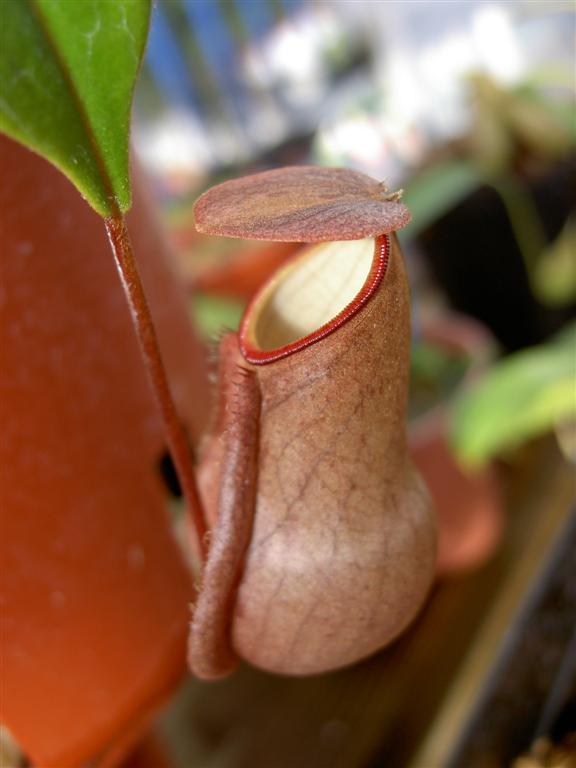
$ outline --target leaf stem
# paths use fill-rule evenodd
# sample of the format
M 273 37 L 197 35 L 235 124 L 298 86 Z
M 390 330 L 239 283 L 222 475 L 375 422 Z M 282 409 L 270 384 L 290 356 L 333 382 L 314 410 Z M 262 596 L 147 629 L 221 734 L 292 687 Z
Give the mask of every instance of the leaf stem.
M 189 516 L 198 538 L 199 550 L 204 561 L 206 553 L 206 523 L 193 469 L 193 457 L 182 425 L 178 417 L 162 359 L 152 318 L 130 241 L 124 218 L 121 215 L 104 219 L 117 268 L 128 303 L 134 327 L 140 346 L 142 355 L 164 424 L 169 450 L 175 466 L 187 505 Z

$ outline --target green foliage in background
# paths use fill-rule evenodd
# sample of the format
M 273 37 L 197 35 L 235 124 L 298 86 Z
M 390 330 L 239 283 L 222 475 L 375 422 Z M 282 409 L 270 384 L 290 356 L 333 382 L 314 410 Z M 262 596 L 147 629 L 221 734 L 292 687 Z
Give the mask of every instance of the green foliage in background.
M 430 409 L 452 397 L 454 392 L 461 382 L 470 364 L 470 358 L 464 353 L 459 351 L 445 349 L 436 344 L 422 340 L 416 340 L 411 347 L 410 370 L 409 409 L 409 418 L 415 418 L 425 413 Z
M 539 88 L 529 81 L 521 83 L 514 87 L 505 87 L 486 74 L 478 72 L 469 76 L 470 93 L 472 105 L 472 123 L 468 140 L 469 155 L 476 165 L 488 175 L 501 173 L 509 170 L 519 155 L 523 154 L 552 163 L 567 156 L 574 146 L 576 138 L 573 121 L 561 104 L 545 96 Z
M 192 305 L 192 315 L 194 323 L 206 341 L 213 342 L 225 331 L 237 330 L 244 310 L 244 304 L 241 300 L 210 295 L 196 292 Z
M 130 207 L 131 199 L 129 176 L 129 132 L 132 95 L 144 51 L 150 16 L 150 0 L 3 0 L 1 12 L 0 51 L 0 130 L 48 159 L 70 178 L 93 208 L 102 216 L 117 215 Z
M 498 364 L 480 381 L 457 399 L 452 412 L 452 442 L 457 455 L 467 465 L 476 466 L 530 438 L 554 428 L 558 424 L 576 419 L 576 323 L 546 344 L 513 354 Z
M 576 215 L 568 219 L 563 229 L 553 243 L 548 246 L 542 253 L 539 261 L 536 265 L 534 272 L 533 286 L 536 297 L 544 304 L 548 306 L 565 306 L 576 299 Z
M 448 159 L 421 172 L 410 181 L 404 190 L 403 201 L 410 209 L 412 214 L 412 219 L 405 232 L 409 235 L 415 237 L 437 220 L 448 212 L 480 186 L 482 182 L 482 176 L 469 161 L 457 159 Z

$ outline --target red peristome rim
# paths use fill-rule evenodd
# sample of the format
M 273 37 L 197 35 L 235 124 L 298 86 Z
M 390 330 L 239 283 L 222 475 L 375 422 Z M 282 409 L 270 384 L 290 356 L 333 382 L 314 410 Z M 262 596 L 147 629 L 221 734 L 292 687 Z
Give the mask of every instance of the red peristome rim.
M 251 346 L 246 340 L 248 321 L 252 309 L 268 286 L 263 287 L 250 302 L 242 318 L 239 331 L 239 341 L 240 349 L 247 362 L 256 365 L 263 365 L 274 362 L 310 346 L 321 340 L 334 332 L 362 309 L 376 292 L 386 273 L 390 255 L 391 243 L 388 233 L 375 237 L 375 250 L 371 269 L 361 290 L 347 306 L 331 320 L 312 333 L 290 344 L 275 349 L 264 351 Z

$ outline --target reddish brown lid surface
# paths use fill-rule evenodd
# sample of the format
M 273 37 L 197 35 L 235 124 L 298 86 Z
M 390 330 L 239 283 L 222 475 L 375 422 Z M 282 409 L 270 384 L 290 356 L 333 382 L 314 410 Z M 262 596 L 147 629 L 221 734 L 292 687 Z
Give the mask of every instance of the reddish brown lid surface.
M 287 242 L 315 242 L 362 239 L 392 232 L 407 225 L 411 217 L 409 210 L 399 199 L 399 193 L 390 193 L 384 185 L 361 173 L 346 169 L 305 166 L 295 166 L 265 172 L 225 182 L 210 189 L 197 200 L 194 208 L 197 230 L 207 234 Z

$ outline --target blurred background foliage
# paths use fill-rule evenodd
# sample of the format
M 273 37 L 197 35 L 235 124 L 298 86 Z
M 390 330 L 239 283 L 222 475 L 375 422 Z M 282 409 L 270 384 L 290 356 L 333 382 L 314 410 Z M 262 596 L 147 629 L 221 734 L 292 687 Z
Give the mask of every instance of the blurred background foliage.
M 576 126 L 574 107 L 574 20 L 572 3 L 554 0 L 506 2 L 354 2 L 290 0 L 158 0 L 155 8 L 147 54 L 136 95 L 134 139 L 137 153 L 155 180 L 185 281 L 191 290 L 192 311 L 206 337 L 214 340 L 223 329 L 236 327 L 246 300 L 291 251 L 285 247 L 201 237 L 195 233 L 191 205 L 197 195 L 213 183 L 240 174 L 288 164 L 311 163 L 351 167 L 403 189 L 414 219 L 401 237 L 407 255 L 414 297 L 413 413 L 422 410 L 422 392 L 450 402 L 453 409 L 453 446 L 461 461 L 478 465 L 536 433 L 573 422 L 576 415 L 574 334 L 557 335 L 574 315 L 576 288 L 574 201 Z M 513 353 L 475 382 L 469 394 L 460 393 L 462 360 L 420 338 L 420 328 L 447 306 L 475 317 L 496 337 L 501 355 Z

